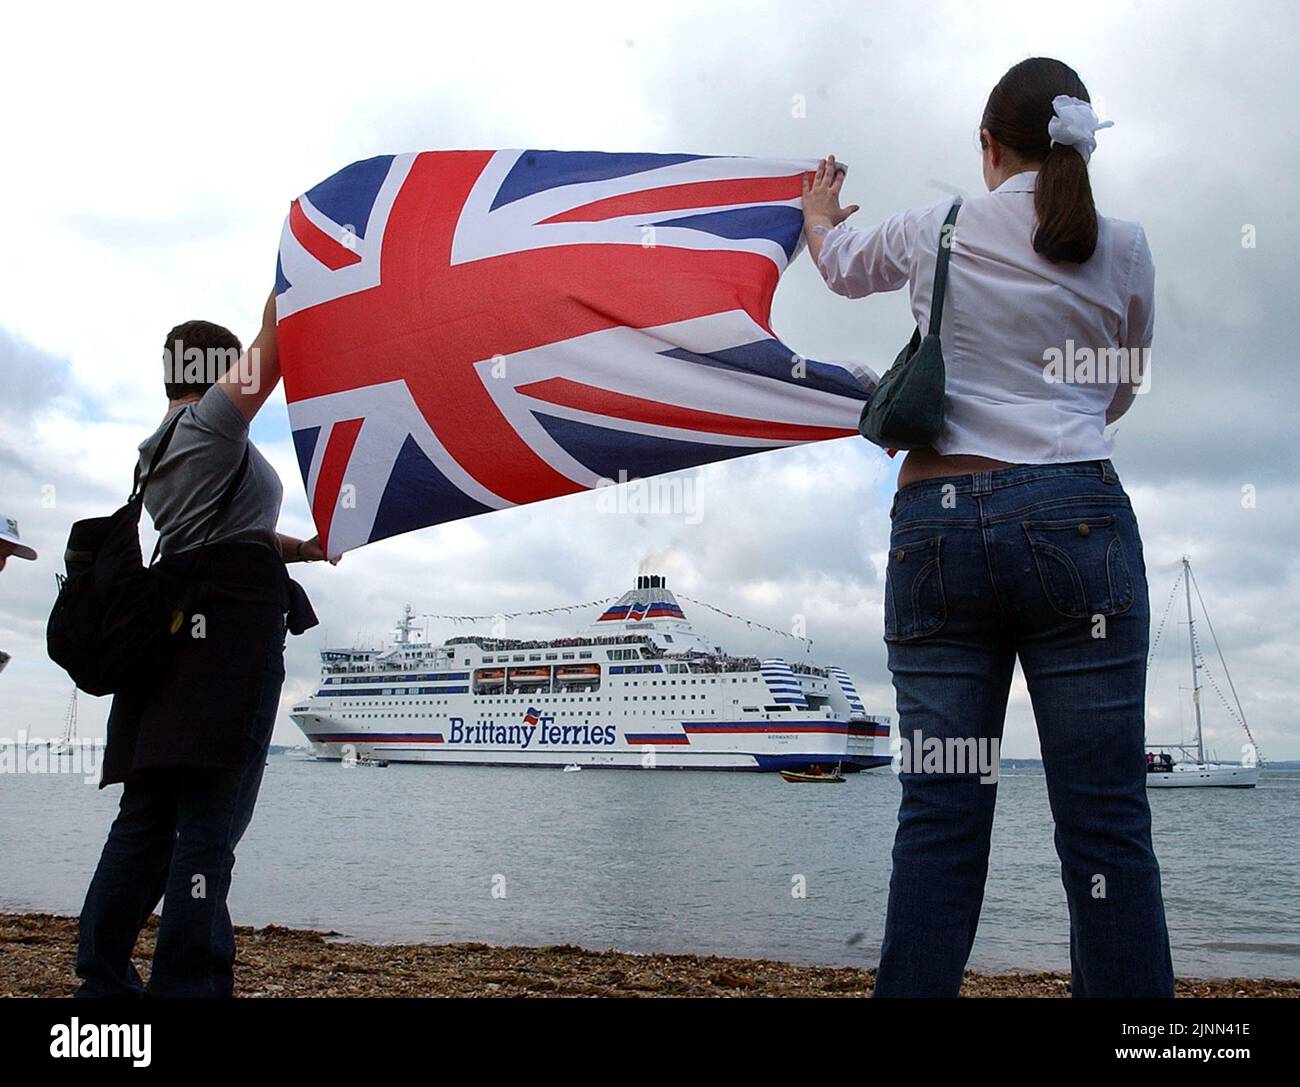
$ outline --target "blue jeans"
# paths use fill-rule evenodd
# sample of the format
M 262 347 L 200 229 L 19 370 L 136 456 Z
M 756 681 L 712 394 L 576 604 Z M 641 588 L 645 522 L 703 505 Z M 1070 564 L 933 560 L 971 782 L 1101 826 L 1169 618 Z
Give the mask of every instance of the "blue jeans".
M 1000 743 L 1013 667 L 1020 660 L 1036 720 L 1069 915 L 1072 991 L 1075 996 L 1173 996 L 1174 982 L 1157 861 L 1152 848 L 1145 781 L 1144 699 L 1149 631 L 1149 605 L 1142 545 L 1132 506 L 1108 460 L 1055 465 L 1026 466 L 920 481 L 901 488 L 894 501 L 885 600 L 885 640 L 897 699 L 900 736 L 916 749 L 933 736 L 950 751 L 975 741 Z M 957 996 L 976 931 L 983 897 L 997 786 L 952 760 L 926 767 L 918 757 L 904 767 L 886 922 L 875 991 L 878 996 Z
M 121 802 L 81 911 L 76 973 L 82 980 L 77 997 L 141 996 L 146 990 L 131 958 L 140 931 L 161 898 L 163 907 L 148 988 L 149 996 L 231 997 L 236 943 L 227 904 L 235 857 L 234 850 L 251 819 L 261 783 L 284 675 L 282 642 L 270 654 L 262 675 L 249 678 L 260 686 L 251 717 L 234 725 L 244 730 L 238 770 L 156 769 L 141 772 L 124 785 Z

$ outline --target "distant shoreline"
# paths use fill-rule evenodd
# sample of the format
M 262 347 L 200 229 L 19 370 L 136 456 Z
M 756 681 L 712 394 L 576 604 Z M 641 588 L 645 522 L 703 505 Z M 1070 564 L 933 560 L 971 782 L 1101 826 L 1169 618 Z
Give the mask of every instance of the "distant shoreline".
M 339 934 L 272 926 L 260 929 L 238 927 L 239 952 L 236 967 L 236 994 L 241 997 L 416 996 L 725 996 L 858 997 L 870 995 L 875 970 L 804 965 L 771 960 L 590 950 L 569 945 L 542 947 L 501 947 L 484 944 L 369 944 L 334 938 Z M 0 913 L 0 996 L 59 997 L 72 995 L 78 982 L 73 973 L 77 918 L 43 913 Z M 1068 997 L 1068 974 L 1034 972 L 1002 975 L 967 974 L 962 995 L 988 997 Z M 1179 997 L 1300 997 L 1300 979 L 1178 979 Z M 137 962 L 146 976 L 157 927 L 152 918 L 137 947 Z

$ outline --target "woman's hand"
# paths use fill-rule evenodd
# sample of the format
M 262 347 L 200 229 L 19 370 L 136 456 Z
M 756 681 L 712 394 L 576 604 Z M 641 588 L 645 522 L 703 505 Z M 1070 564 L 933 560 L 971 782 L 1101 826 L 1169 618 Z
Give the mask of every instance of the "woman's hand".
M 834 227 L 860 209 L 854 204 L 846 208 L 840 207 L 840 193 L 845 176 L 845 168 L 837 163 L 833 155 L 821 161 L 811 180 L 804 176 L 802 202 L 806 227 L 812 222 Z
M 860 208 L 856 204 L 843 209 L 840 204 L 840 194 L 846 171 L 831 155 L 821 161 L 812 178 L 804 177 L 802 200 L 805 236 L 814 262 L 818 259 L 823 236 L 826 231 L 840 224 Z

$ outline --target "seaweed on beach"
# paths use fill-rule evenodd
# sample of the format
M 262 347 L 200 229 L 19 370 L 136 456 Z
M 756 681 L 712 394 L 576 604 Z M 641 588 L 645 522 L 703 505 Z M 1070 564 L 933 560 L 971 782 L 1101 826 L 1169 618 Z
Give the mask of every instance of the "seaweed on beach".
M 539 947 L 499 947 L 481 943 L 426 945 L 357 943 L 339 939 L 339 935 L 272 925 L 261 929 L 237 928 L 236 996 L 245 997 L 405 996 L 409 997 L 580 996 L 619 997 L 869 997 L 875 971 L 850 967 L 828 967 L 700 955 L 639 954 L 562 945 Z M 0 996 L 71 996 L 77 985 L 73 970 L 77 931 L 76 918 L 36 913 L 0 914 Z M 1003 975 L 966 974 L 963 995 L 985 997 L 1068 997 L 1069 975 L 1041 972 Z M 1300 997 L 1300 980 L 1237 979 L 1179 979 L 1177 995 L 1216 997 L 1249 996 Z M 145 977 L 157 930 L 155 917 L 142 934 L 135 956 Z

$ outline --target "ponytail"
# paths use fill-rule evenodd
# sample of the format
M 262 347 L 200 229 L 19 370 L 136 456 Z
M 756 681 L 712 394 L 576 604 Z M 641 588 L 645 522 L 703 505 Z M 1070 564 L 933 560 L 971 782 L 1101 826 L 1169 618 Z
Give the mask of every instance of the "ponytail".
M 1033 249 L 1052 263 L 1083 263 L 1090 259 L 1097 247 L 1098 221 L 1086 163 L 1075 148 L 1065 145 L 1052 145 L 1038 171 L 1034 196 L 1037 225 L 1033 238 Z
M 1085 160 L 1073 146 L 1052 143 L 1047 129 L 1054 115 L 1052 100 L 1060 94 L 1090 101 L 1086 87 L 1073 69 L 1058 60 L 1039 57 L 1022 61 L 1007 71 L 990 94 L 981 123 L 998 142 L 1038 167 L 1034 199 L 1037 223 L 1032 239 L 1033 249 L 1052 263 L 1085 263 L 1094 254 L 1098 235 L 1098 220 Z

